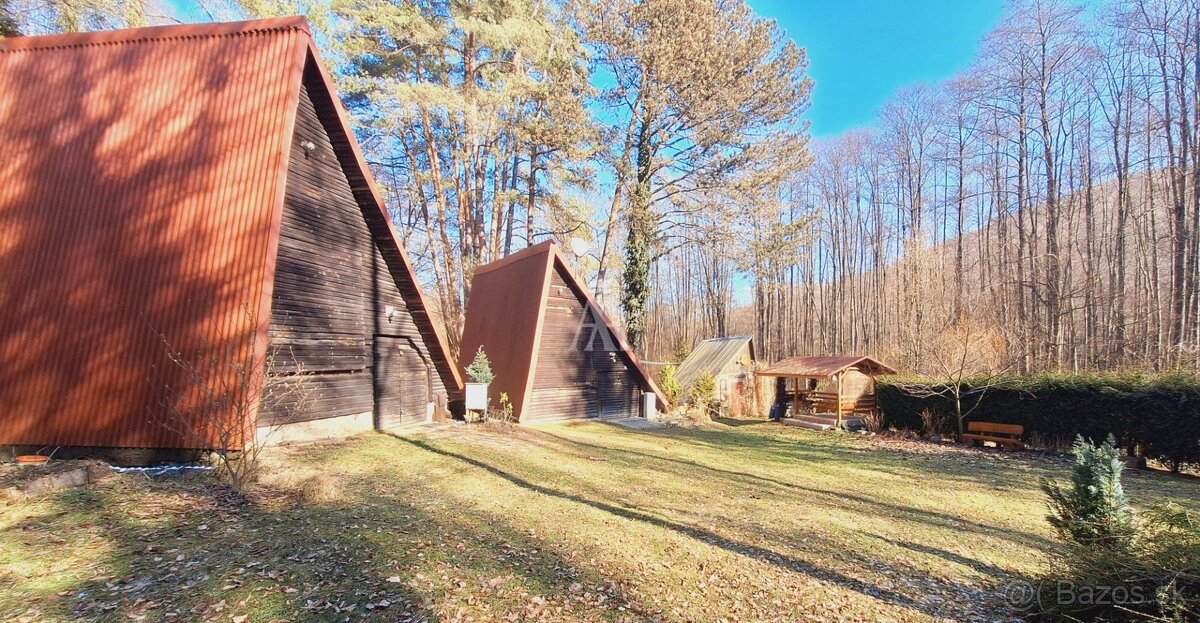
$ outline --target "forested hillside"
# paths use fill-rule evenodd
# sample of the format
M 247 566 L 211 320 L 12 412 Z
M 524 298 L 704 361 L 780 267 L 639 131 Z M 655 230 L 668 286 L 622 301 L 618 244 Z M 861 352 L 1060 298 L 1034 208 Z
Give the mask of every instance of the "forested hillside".
M 754 302 L 746 309 L 731 311 L 728 294 L 711 296 L 708 277 L 739 265 L 704 251 L 667 260 L 662 286 L 672 294 L 656 311 L 654 347 L 667 358 L 676 341 L 696 339 L 693 321 L 709 332 L 753 333 L 767 356 L 847 351 L 876 353 L 915 367 L 942 334 L 968 328 L 1000 337 L 1004 365 L 1018 371 L 1195 367 L 1199 343 L 1200 293 L 1197 288 L 1200 212 L 1200 145 L 1196 133 L 1200 6 L 1196 2 L 1129 0 L 1086 8 L 1059 2 L 1017 3 L 984 42 L 973 65 L 947 83 L 918 85 L 903 90 L 880 111 L 875 127 L 816 142 L 814 163 L 788 186 L 786 219 L 804 226 L 804 239 L 797 247 L 740 258 L 749 275 Z M 669 282 L 692 284 L 676 291 Z

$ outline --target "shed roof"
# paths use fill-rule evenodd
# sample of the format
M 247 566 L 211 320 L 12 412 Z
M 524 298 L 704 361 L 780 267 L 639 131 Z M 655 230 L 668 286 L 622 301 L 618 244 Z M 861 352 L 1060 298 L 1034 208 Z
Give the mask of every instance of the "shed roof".
M 328 123 L 340 160 L 395 276 L 411 280 L 409 304 L 450 387 L 459 376 L 448 349 L 426 310 L 412 265 L 400 243 L 317 53 L 305 18 L 294 17 L 231 23 L 158 27 L 0 40 L 0 185 L 0 375 L 0 443 L 138 447 L 195 447 L 200 444 L 147 419 L 164 397 L 156 392 L 187 383 L 165 355 L 168 348 L 202 356 L 218 351 L 245 365 L 265 357 L 273 280 L 292 133 L 306 66 L 321 84 L 313 96 L 330 98 Z
M 746 347 L 750 347 L 750 359 L 754 359 L 752 336 L 732 336 L 728 337 L 713 338 L 702 341 L 688 356 L 680 365 L 676 373 L 676 378 L 681 387 L 688 388 L 697 378 L 706 373 L 717 376 L 730 365 L 736 362 L 738 357 Z
M 549 296 L 553 272 L 556 267 L 562 270 L 565 280 L 577 297 L 592 309 L 613 335 L 621 356 L 635 373 L 658 397 L 659 407 L 665 410 L 669 403 L 619 330 L 609 319 L 564 259 L 557 244 L 547 241 L 525 249 L 489 264 L 477 268 L 472 279 L 462 339 L 461 358 L 465 366 L 483 344 L 496 376 L 494 383 L 495 387 L 514 387 L 523 389 L 509 393 L 515 415 L 520 418 L 532 393 L 534 374 L 537 368 L 538 346 Z
M 802 377 L 807 378 L 828 378 L 850 368 L 854 368 L 866 374 L 873 376 L 895 374 L 896 370 L 870 357 L 864 356 L 809 356 L 805 357 L 791 357 L 780 361 L 757 373 L 763 376 Z

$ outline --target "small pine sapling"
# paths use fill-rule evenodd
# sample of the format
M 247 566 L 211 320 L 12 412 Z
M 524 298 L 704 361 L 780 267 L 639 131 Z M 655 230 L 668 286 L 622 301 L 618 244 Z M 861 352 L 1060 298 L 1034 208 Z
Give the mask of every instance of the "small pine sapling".
M 1124 463 L 1112 434 L 1102 445 L 1095 445 L 1079 435 L 1074 443 L 1075 465 L 1072 472 L 1070 486 L 1064 487 L 1053 481 L 1043 478 L 1040 486 L 1049 498 L 1050 513 L 1048 520 L 1063 539 L 1088 547 L 1118 549 L 1128 544 L 1134 532 L 1133 513 L 1123 490 L 1121 480 Z
M 476 353 L 472 362 L 466 369 L 466 373 L 473 383 L 489 384 L 494 380 L 495 376 L 491 367 L 490 361 L 481 345 Z

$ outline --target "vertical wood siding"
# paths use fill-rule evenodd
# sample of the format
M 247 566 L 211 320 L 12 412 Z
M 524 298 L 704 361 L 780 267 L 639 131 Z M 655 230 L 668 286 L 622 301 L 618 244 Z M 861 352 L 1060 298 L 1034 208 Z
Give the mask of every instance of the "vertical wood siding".
M 310 67 L 299 99 L 295 135 L 292 142 L 271 313 L 270 344 L 278 373 L 298 372 L 311 399 L 310 408 L 287 421 L 294 422 L 356 414 L 376 410 L 377 426 L 388 427 L 424 419 L 430 399 L 445 405 L 446 392 L 422 333 L 381 251 L 391 240 L 379 240 L 368 225 L 369 207 L 362 206 L 354 194 L 330 134 L 330 123 L 317 112 L 326 93 L 316 89 L 320 76 Z M 284 423 L 284 408 L 264 406 L 260 424 Z
M 619 350 L 619 342 L 602 322 L 594 329 L 599 332 L 592 337 L 592 325 L 598 323 L 596 317 L 584 319 L 585 303 L 568 284 L 562 268 L 556 265 L 552 274 L 534 380 L 532 397 L 524 413 L 523 422 L 533 422 L 559 419 L 632 417 L 639 415 L 637 395 L 641 390 L 639 380 L 616 350 L 609 350 L 608 344 Z M 586 348 L 590 337 L 592 342 L 590 351 Z

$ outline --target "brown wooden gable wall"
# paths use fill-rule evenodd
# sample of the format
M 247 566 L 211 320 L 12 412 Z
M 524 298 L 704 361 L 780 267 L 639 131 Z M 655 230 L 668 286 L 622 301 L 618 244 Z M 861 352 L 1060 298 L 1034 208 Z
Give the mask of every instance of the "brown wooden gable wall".
M 331 140 L 331 124 L 323 122 L 318 107 L 329 106 L 318 77 L 310 68 L 305 74 L 291 150 L 275 277 L 269 335 L 276 368 L 282 372 L 302 371 L 312 404 L 298 421 L 376 412 L 376 424 L 384 428 L 400 424 L 400 413 L 405 413 L 404 423 L 425 417 L 424 405 L 431 400 L 445 405 L 447 391 L 424 338 L 369 223 L 370 210 L 362 209 Z M 260 424 L 278 423 L 280 412 L 267 408 L 260 416 Z
M 638 378 L 618 352 L 609 350 L 599 334 L 595 335 L 590 353 L 586 349 L 590 328 L 581 329 L 584 307 L 583 301 L 569 286 L 561 267 L 556 265 L 551 276 L 551 283 L 546 305 L 530 404 L 526 406 L 522 419 L 525 423 L 555 419 L 601 417 L 626 417 L 639 415 L 637 396 L 642 390 Z M 611 344 L 619 348 L 619 344 L 609 330 L 601 324 L 598 329 L 607 335 Z M 589 322 L 598 320 L 594 316 Z
M 457 363 L 449 358 L 448 350 L 439 346 L 445 342 L 435 327 L 435 322 L 425 307 L 419 285 L 409 273 L 407 261 L 393 236 L 392 227 L 385 212 L 376 204 L 378 197 L 366 175 L 365 162 L 361 163 L 354 146 L 356 139 L 348 134 L 345 126 L 338 121 L 339 115 L 319 66 L 311 58 L 305 70 L 305 82 L 312 96 L 316 111 L 333 143 L 333 150 L 341 164 L 344 177 L 348 182 L 352 195 L 363 209 L 361 213 L 376 241 L 376 248 L 383 264 L 376 274 L 379 279 L 387 279 L 390 287 L 397 287 L 409 304 L 407 316 L 414 322 L 424 349 L 438 378 L 434 385 L 441 394 L 449 393 L 451 399 L 461 398 L 461 381 L 456 374 Z M 391 274 L 389 279 L 382 270 Z

